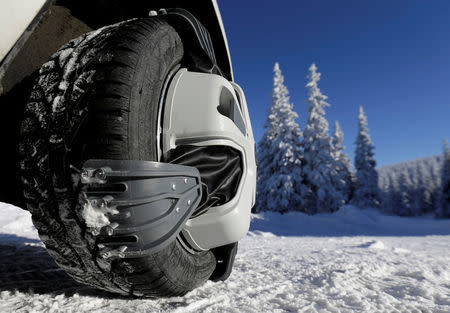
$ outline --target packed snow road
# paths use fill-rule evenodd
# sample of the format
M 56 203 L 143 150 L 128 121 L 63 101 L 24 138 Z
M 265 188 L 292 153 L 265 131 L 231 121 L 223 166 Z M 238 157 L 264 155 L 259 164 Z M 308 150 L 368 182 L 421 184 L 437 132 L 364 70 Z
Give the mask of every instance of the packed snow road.
M 13 207 L 0 204 L 0 312 L 220 312 L 443 312 L 450 313 L 450 221 L 436 221 L 430 218 L 410 219 L 383 216 L 373 211 L 360 211 L 350 207 L 337 214 L 311 217 L 296 213 L 284 215 L 268 214 L 255 216 L 252 223 L 252 231 L 241 241 L 233 273 L 227 282 L 215 283 L 210 282 L 183 297 L 153 300 L 129 299 L 95 290 L 75 282 L 57 267 L 40 242 L 33 227 L 28 213 Z M 354 236 L 358 233 L 367 234 L 379 233 L 377 236 Z M 392 236 L 396 232 L 404 236 Z M 338 232 L 347 236 L 337 236 Z

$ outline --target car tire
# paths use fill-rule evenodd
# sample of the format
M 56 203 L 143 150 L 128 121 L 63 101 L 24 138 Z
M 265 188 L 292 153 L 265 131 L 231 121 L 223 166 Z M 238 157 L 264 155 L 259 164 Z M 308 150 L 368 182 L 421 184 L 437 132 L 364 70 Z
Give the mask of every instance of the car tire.
M 158 110 L 162 91 L 167 78 L 182 61 L 184 52 L 182 42 L 176 31 L 166 21 L 156 18 L 136 19 L 109 26 L 74 39 L 61 48 L 40 70 L 27 103 L 21 128 L 21 138 L 19 148 L 21 177 L 27 209 L 32 213 L 33 222 L 50 255 L 54 258 L 58 265 L 77 281 L 101 289 L 126 295 L 153 297 L 182 295 L 207 281 L 216 267 L 216 259 L 211 251 L 194 252 L 178 239 L 162 250 L 151 255 L 137 258 L 114 258 L 106 259 L 101 257 L 95 235 L 87 226 L 83 217 L 79 196 L 81 189 L 79 170 L 87 159 L 105 159 L 158 161 Z

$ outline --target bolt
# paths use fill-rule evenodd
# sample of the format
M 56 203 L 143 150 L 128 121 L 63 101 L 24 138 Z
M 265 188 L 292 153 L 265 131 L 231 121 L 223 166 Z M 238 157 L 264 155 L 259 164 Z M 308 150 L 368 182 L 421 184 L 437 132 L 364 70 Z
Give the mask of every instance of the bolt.
M 178 206 L 176 209 L 177 214 L 178 213 L 180 212 L 180 208 Z
M 150 10 L 149 12 L 149 16 L 157 16 L 157 11 L 153 10 Z
M 191 200 L 188 200 L 187 203 L 188 206 L 192 205 L 191 204 Z
M 102 180 L 105 180 L 106 178 L 106 173 L 104 169 L 101 168 L 96 170 L 95 169 L 94 174 L 95 178 Z
M 174 184 L 172 184 L 172 190 L 175 191 L 176 189 L 176 185 Z
M 100 254 L 102 258 L 109 258 L 111 254 L 110 253 L 109 251 L 105 251 Z
M 112 236 L 114 231 L 111 227 L 107 226 L 106 228 L 106 232 L 108 236 Z
M 188 183 L 188 179 L 186 178 L 184 178 L 184 183 L 187 184 Z
M 119 225 L 118 223 L 114 222 L 112 223 L 108 226 L 106 228 L 106 232 L 108 236 L 112 236 L 114 232 L 114 228 L 115 230 Z
M 119 258 L 123 258 L 125 257 L 125 253 L 124 253 L 127 249 L 129 247 L 125 246 L 120 246 L 118 249 L 118 254 Z
M 162 15 L 163 14 L 167 14 L 167 13 L 166 9 L 162 8 L 158 10 L 158 13 Z

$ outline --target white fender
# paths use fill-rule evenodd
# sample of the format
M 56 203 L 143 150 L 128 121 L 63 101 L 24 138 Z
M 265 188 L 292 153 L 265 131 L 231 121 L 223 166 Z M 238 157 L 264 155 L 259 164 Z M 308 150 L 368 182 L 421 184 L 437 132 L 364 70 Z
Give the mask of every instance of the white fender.
M 0 62 L 1 62 L 28 27 L 46 2 L 46 0 L 0 0 Z
M 201 146 L 220 145 L 232 147 L 241 153 L 243 162 L 243 174 L 236 195 L 228 202 L 222 205 L 210 208 L 206 213 L 189 220 L 183 230 L 183 234 L 192 246 L 197 249 L 205 250 L 235 242 L 245 236 L 249 228 L 251 210 L 255 200 L 256 181 L 255 144 L 245 98 L 241 88 L 237 85 L 218 75 L 190 72 L 182 68 L 174 77 L 169 87 L 163 114 L 162 147 L 164 154 L 178 146 L 185 144 Z M 229 106 L 228 112 L 233 112 L 234 119 L 219 112 L 218 106 L 224 107 Z

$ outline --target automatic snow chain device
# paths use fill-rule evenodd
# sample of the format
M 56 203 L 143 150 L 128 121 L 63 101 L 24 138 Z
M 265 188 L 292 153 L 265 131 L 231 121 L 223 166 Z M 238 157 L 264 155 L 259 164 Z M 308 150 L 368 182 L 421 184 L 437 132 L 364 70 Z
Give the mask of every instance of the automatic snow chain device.
M 256 165 L 254 161 L 254 141 L 244 94 L 239 86 L 223 77 L 216 63 L 209 33 L 193 15 L 184 10 L 178 9 L 167 10 L 161 9 L 157 15 L 163 15 L 182 36 L 188 32 L 195 35 L 196 40 L 190 40 L 191 49 L 203 52 L 203 59 L 193 59 L 198 65 L 199 72 L 191 72 L 182 68 L 172 77 L 162 101 L 160 142 L 162 160 L 176 148 L 185 145 L 204 147 L 209 146 L 227 146 L 238 151 L 242 159 L 242 175 L 233 197 L 225 203 L 210 208 L 204 213 L 194 218 L 190 218 L 202 199 L 201 177 L 199 171 L 194 167 L 158 162 L 131 160 L 88 160 L 82 165 L 83 205 L 91 205 L 98 210 L 110 209 L 117 213 L 108 215 L 110 224 L 102 228 L 98 236 L 98 244 L 101 256 L 105 258 L 116 257 L 122 258 L 135 257 L 153 253 L 167 246 L 181 232 L 182 236 L 196 252 L 225 246 L 236 242 L 247 233 L 250 221 L 250 210 L 255 200 Z
M 83 191 L 84 205 L 89 205 L 99 209 L 115 210 L 110 219 L 110 224 L 104 227 L 99 235 L 99 245 L 101 256 L 106 258 L 114 256 L 125 257 L 138 257 L 144 254 L 151 254 L 163 248 L 175 238 L 200 201 L 201 197 L 200 174 L 196 168 L 173 164 L 145 161 L 115 160 L 90 160 L 85 162 L 80 181 L 85 184 Z

